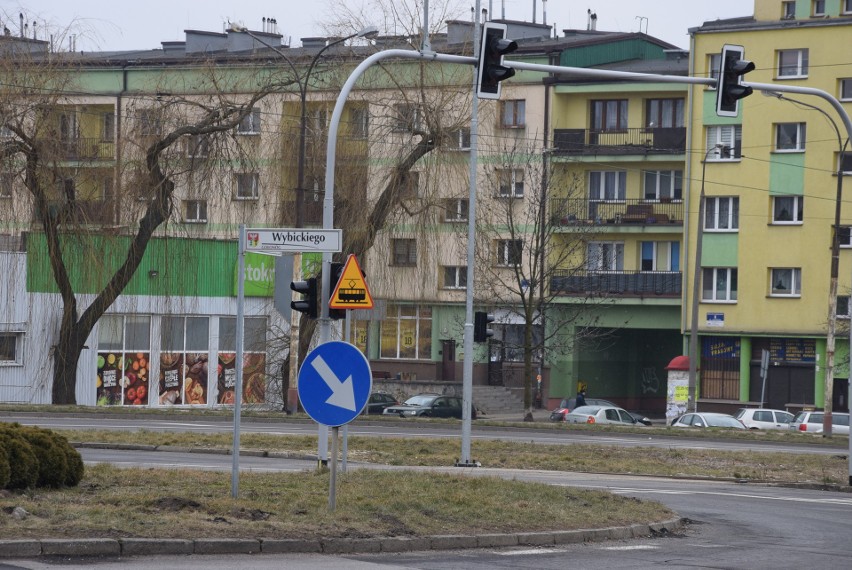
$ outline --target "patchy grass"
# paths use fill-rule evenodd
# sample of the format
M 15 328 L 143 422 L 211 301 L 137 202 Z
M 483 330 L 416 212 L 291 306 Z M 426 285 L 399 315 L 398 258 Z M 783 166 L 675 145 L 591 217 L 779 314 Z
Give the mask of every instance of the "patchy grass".
M 467 534 L 578 529 L 663 521 L 675 515 L 659 503 L 615 496 L 608 493 L 502 480 L 498 478 L 396 471 L 356 470 L 338 475 L 337 510 L 328 511 L 329 473 L 321 472 L 268 474 L 246 473 L 240 476 L 240 498 L 232 499 L 228 474 L 190 470 L 118 468 L 108 465 L 91 465 L 79 487 L 57 490 L 35 490 L 0 497 L 0 534 L 3 538 L 154 537 L 183 538 L 216 537 L 270 538 L 419 536 L 437 534 Z M 3 513 L 20 506 L 31 514 L 20 521 Z

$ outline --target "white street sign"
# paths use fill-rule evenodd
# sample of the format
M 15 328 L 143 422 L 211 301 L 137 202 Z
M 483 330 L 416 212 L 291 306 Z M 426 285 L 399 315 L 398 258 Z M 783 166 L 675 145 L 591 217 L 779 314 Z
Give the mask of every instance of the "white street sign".
M 342 243 L 342 229 L 307 229 L 295 228 L 264 229 L 250 228 L 246 230 L 246 251 L 271 253 L 280 252 L 324 252 L 333 253 L 341 251 Z

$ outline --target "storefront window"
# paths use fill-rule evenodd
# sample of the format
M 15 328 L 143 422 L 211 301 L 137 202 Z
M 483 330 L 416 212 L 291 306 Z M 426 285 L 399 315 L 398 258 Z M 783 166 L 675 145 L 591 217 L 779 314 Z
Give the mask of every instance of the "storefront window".
M 431 359 L 431 308 L 411 305 L 389 305 L 387 312 L 387 317 L 381 322 L 381 358 L 396 359 Z
M 159 404 L 166 406 L 183 404 L 202 405 L 207 404 L 208 392 L 208 369 L 209 317 L 163 317 L 161 323 L 161 343 L 159 389 Z
M 243 384 L 243 403 L 265 403 L 266 381 L 266 337 L 267 323 L 264 317 L 252 317 L 244 319 Z M 218 387 L 217 404 L 235 404 L 236 365 L 236 319 L 231 317 L 221 317 L 219 321 L 218 370 Z
M 150 360 L 150 328 L 151 320 L 149 316 L 134 316 L 108 315 L 101 318 L 98 327 L 98 345 L 96 391 L 96 405 L 147 405 L 149 400 Z

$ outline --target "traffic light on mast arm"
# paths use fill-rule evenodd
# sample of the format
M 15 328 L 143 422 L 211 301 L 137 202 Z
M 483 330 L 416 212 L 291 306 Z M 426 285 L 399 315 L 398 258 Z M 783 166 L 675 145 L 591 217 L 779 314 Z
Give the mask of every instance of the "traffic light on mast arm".
M 505 80 L 515 75 L 515 70 L 503 65 L 503 55 L 516 51 L 518 47 L 516 42 L 505 38 L 507 31 L 507 25 L 489 22 L 483 25 L 479 56 L 477 79 L 477 97 L 484 99 L 500 99 L 500 82 Z
M 741 46 L 731 45 L 724 45 L 722 51 L 717 82 L 717 108 L 715 113 L 719 116 L 734 117 L 738 116 L 738 101 L 752 94 L 752 88 L 741 84 L 743 75 L 755 69 L 754 63 L 743 59 L 745 49 Z
M 494 331 L 487 328 L 489 323 L 493 323 L 495 319 L 494 315 L 483 312 L 475 312 L 474 317 L 474 342 L 486 342 L 488 338 L 492 337 L 494 335 Z
M 291 309 L 304 313 L 310 318 L 316 319 L 318 316 L 318 295 L 319 291 L 317 279 L 314 276 L 306 280 L 290 282 L 290 289 L 304 296 L 299 301 L 291 301 Z

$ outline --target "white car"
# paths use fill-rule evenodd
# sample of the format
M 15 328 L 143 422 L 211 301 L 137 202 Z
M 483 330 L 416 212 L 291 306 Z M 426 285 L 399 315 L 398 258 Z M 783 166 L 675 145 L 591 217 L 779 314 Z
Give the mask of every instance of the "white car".
M 735 417 L 743 423 L 747 428 L 752 429 L 785 430 L 789 429 L 789 425 L 794 420 L 794 415 L 786 411 L 762 408 L 758 409 L 742 408 L 737 413 Z
M 588 405 L 575 408 L 572 412 L 565 414 L 564 421 L 568 423 L 591 424 L 610 424 L 639 426 L 644 425 L 637 421 L 630 413 L 623 409 L 614 406 Z
M 687 413 L 675 419 L 671 425 L 675 427 L 721 428 L 746 429 L 743 423 L 729 414 L 705 412 L 699 413 Z
M 824 415 L 822 411 L 804 411 L 799 413 L 789 425 L 789 429 L 795 431 L 811 433 L 823 433 L 823 425 Z M 834 412 L 832 415 L 832 433 L 849 435 L 850 431 L 850 413 Z

